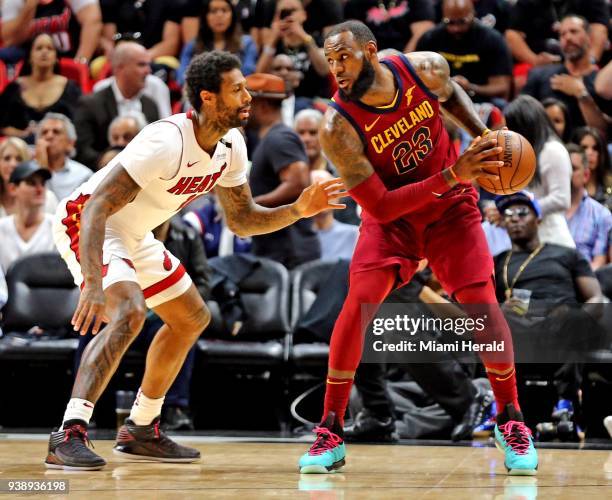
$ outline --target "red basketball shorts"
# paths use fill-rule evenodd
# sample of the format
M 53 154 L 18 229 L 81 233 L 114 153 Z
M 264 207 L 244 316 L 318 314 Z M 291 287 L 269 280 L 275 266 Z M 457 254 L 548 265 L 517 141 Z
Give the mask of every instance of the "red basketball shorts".
M 413 276 L 420 260 L 424 258 L 428 259 L 430 267 L 448 294 L 452 295 L 458 290 L 469 285 L 489 280 L 493 273 L 493 262 L 481 224 L 481 215 L 477 205 L 477 195 L 473 188 L 459 188 L 451 191 L 421 210 L 403 217 L 387 224 L 380 224 L 364 212 L 359 238 L 352 260 L 350 274 L 390 266 L 398 266 L 398 286 L 407 283 Z

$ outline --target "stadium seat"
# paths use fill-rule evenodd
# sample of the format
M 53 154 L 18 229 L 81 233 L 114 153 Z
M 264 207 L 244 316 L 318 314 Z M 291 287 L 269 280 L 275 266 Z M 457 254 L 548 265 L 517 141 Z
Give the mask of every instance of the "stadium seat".
M 2 92 L 8 84 L 9 80 L 7 68 L 4 62 L 0 60 L 0 92 Z
M 9 295 L 7 304 L 3 310 L 4 318 L 2 328 L 5 334 L 0 340 L 0 376 L 4 380 L 12 379 L 18 383 L 4 384 L 0 391 L 0 399 L 28 410 L 18 413 L 4 412 L 0 419 L 0 425 L 12 427 L 21 426 L 45 426 L 56 425 L 63 413 L 73 380 L 73 361 L 78 342 L 77 336 L 72 331 L 70 320 L 78 302 L 79 292 L 65 264 L 57 253 L 42 253 L 24 257 L 13 263 L 6 275 Z M 41 335 L 27 333 L 34 326 L 38 326 L 45 332 Z M 32 389 L 36 395 L 36 404 L 32 404 Z M 42 415 L 38 408 L 44 408 Z
M 3 311 L 4 315 L 3 328 L 5 332 L 26 332 L 34 326 L 38 326 L 44 330 L 54 333 L 60 332 L 67 329 L 71 330 L 70 322 L 79 298 L 79 290 L 74 284 L 73 279 L 64 262 L 57 253 L 42 253 L 24 257 L 15 262 L 9 269 L 6 277 L 8 289 L 8 301 Z
M 250 420 L 268 415 L 269 421 L 275 420 L 281 431 L 287 428 L 289 420 L 287 361 L 290 330 L 289 315 L 289 273 L 281 264 L 265 258 L 252 258 L 255 262 L 253 272 L 237 284 L 240 297 L 240 308 L 245 314 L 242 325 L 235 335 L 231 332 L 238 322 L 230 319 L 234 311 L 212 299 L 207 302 L 211 311 L 211 323 L 197 344 L 196 370 L 200 375 L 199 389 L 192 393 L 192 405 L 209 408 L 211 398 L 217 384 L 207 384 L 207 380 L 217 380 L 224 378 L 226 388 L 221 397 L 228 397 L 228 390 L 232 395 L 230 402 L 245 405 L 247 400 L 260 405 L 270 411 L 244 417 Z M 238 255 L 210 259 L 209 263 L 217 277 L 220 268 L 231 268 L 245 262 Z
M 326 369 L 330 346 L 313 335 L 302 335 L 294 330 L 300 320 L 313 304 L 321 287 L 327 279 L 332 269 L 336 266 L 336 262 L 313 261 L 302 265 L 295 269 L 292 274 L 292 325 L 294 332 L 290 349 L 290 362 L 297 370 Z M 322 337 L 326 337 L 323 332 Z
M 214 300 L 208 301 L 212 316 L 211 324 L 204 334 L 202 339 L 198 341 L 198 349 L 205 363 L 226 364 L 235 364 L 236 366 L 255 365 L 266 367 L 283 365 L 287 358 L 287 346 L 290 329 L 288 312 L 289 300 L 289 274 L 285 267 L 269 259 L 258 258 L 256 270 L 238 285 L 247 318 L 237 334 L 232 335 L 232 325 L 226 325 L 219 304 Z M 222 262 L 229 263 L 237 262 L 240 256 L 229 256 L 210 259 L 209 263 L 214 271 Z
M 69 58 L 60 58 L 59 62 L 60 70 L 60 74 L 71 80 L 75 81 L 80 87 L 83 93 L 88 95 L 92 90 L 92 85 L 89 74 L 89 67 L 85 64 L 81 63 Z
M 89 73 L 89 67 L 85 64 L 77 62 L 69 58 L 59 58 L 59 70 L 60 74 L 73 81 L 79 86 L 84 94 L 90 93 L 92 90 L 92 85 Z M 19 76 L 23 66 L 23 61 L 21 61 L 15 65 L 14 72 L 14 79 Z

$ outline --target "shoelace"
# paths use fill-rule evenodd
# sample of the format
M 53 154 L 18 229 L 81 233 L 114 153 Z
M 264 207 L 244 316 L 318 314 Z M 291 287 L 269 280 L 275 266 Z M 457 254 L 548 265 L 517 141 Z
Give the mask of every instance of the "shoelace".
M 342 442 L 342 439 L 330 430 L 324 427 L 315 427 L 314 431 L 317 435 L 317 438 L 309 451 L 309 455 L 318 455 L 322 454 L 327 451 L 332 449 L 336 446 Z
M 70 438 L 70 437 L 74 437 L 82 440 L 85 444 L 94 448 L 93 442 L 89 439 L 87 430 L 83 427 L 79 425 L 74 425 L 65 430 L 65 436 L 63 442 L 67 442 Z
M 520 455 L 523 455 L 527 453 L 529 449 L 531 432 L 529 428 L 522 422 L 510 420 L 505 424 L 499 426 L 499 428 L 502 433 L 507 444 L 511 447 L 513 451 Z

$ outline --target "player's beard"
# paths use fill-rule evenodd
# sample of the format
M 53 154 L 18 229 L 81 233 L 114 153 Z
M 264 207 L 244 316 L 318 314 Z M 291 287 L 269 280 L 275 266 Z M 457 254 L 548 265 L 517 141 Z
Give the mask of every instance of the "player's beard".
M 373 65 L 368 60 L 364 58 L 362 68 L 353 85 L 349 92 L 344 91 L 343 89 L 339 89 L 340 94 L 346 99 L 354 101 L 358 101 L 367 92 L 374 82 L 375 76 L 375 71 Z
M 240 117 L 240 113 L 243 107 L 232 109 L 227 107 L 226 105 L 219 101 L 217 101 L 217 107 L 218 123 L 220 128 L 226 130 L 233 128 L 243 127 L 247 125 L 248 120 L 242 120 Z

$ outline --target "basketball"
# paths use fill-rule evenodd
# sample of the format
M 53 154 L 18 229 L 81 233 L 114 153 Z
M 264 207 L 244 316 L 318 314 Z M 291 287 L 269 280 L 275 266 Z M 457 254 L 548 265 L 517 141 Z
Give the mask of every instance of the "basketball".
M 482 188 L 489 192 L 500 195 L 509 195 L 517 192 L 526 187 L 530 182 L 535 172 L 536 164 L 536 156 L 532 146 L 523 136 L 515 132 L 508 130 L 500 130 L 493 132 L 497 140 L 497 145 L 503 148 L 497 159 L 504 162 L 504 166 L 499 168 L 490 169 L 486 169 L 487 172 L 498 174 L 500 176 L 499 180 L 495 180 L 483 178 L 478 178 L 477 181 Z

